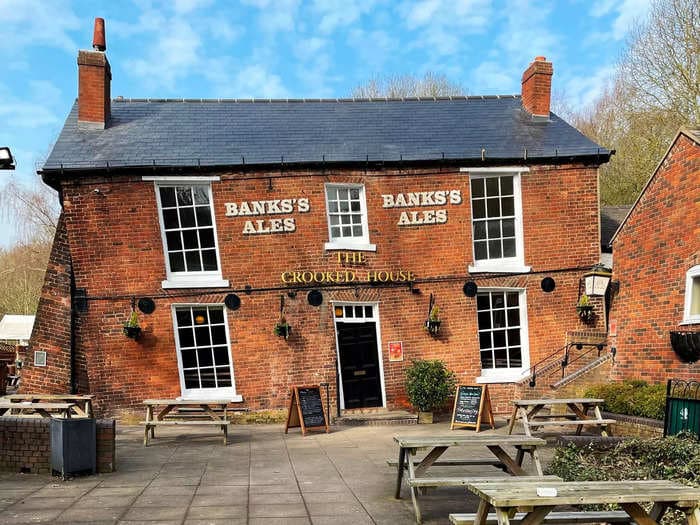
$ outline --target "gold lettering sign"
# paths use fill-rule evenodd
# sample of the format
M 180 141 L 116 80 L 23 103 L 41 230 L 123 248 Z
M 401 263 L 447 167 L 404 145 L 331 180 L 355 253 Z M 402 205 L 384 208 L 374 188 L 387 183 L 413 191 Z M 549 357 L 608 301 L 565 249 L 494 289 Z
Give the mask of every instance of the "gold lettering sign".
M 281 281 L 286 284 L 330 284 L 355 283 L 394 283 L 411 282 L 415 281 L 415 275 L 413 272 L 404 270 L 368 270 L 345 269 L 343 270 L 323 270 L 319 271 L 301 270 L 286 271 L 281 274 Z

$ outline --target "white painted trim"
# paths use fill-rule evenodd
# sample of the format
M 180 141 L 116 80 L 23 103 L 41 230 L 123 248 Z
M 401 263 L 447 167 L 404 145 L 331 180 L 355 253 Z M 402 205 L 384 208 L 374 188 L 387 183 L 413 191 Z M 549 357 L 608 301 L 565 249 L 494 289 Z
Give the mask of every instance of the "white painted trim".
M 161 176 L 145 175 L 141 177 L 143 181 L 147 181 L 164 182 L 173 183 L 214 182 L 220 181 L 220 176 L 205 175 L 195 176 Z
M 198 288 L 229 287 L 229 281 L 222 278 L 222 272 L 214 203 L 211 183 L 207 184 L 216 254 L 218 271 L 182 272 L 171 272 L 170 268 L 165 230 L 163 219 L 162 206 L 159 187 L 173 187 L 177 185 L 178 181 L 170 181 L 154 180 L 154 187 L 161 237 L 166 273 L 166 279 L 161 282 L 161 287 L 165 289 L 174 288 Z M 198 185 L 202 185 L 202 179 L 197 179 Z M 187 185 L 196 185 L 189 181 Z M 179 182 L 183 182 L 180 178 Z
M 374 322 L 376 334 L 381 393 L 382 399 L 382 408 L 386 408 L 386 391 L 382 353 L 382 343 L 379 316 L 379 302 L 331 301 L 331 311 L 334 323 L 334 331 L 336 346 L 336 356 L 338 380 L 338 391 L 341 411 L 345 409 L 341 363 L 339 351 L 338 330 L 337 332 L 336 322 L 355 323 Z M 340 319 L 336 318 L 334 310 L 335 306 L 371 306 L 373 311 L 373 315 L 372 319 L 364 317 L 357 321 L 356 318 Z
M 161 281 L 161 288 L 166 289 L 191 288 L 229 288 L 229 281 L 221 279 L 220 273 L 212 276 L 206 275 L 195 275 L 171 276 L 169 279 Z
M 688 270 L 686 274 L 685 293 L 684 307 L 682 324 L 700 324 L 700 314 L 691 315 L 693 280 L 697 278 L 700 279 L 700 265 L 695 265 Z
M 490 264 L 468 265 L 468 273 L 529 273 L 532 267 L 528 266 L 512 265 L 503 263 L 505 264 Z
M 523 166 L 508 166 L 504 167 L 480 167 L 472 168 L 466 167 L 462 167 L 458 170 L 463 173 L 477 174 L 482 173 L 490 174 L 515 172 L 520 173 L 526 173 L 530 171 L 529 167 Z
M 482 174 L 477 171 L 470 172 L 470 198 L 469 202 L 471 234 L 472 239 L 471 246 L 473 264 L 468 266 L 468 272 L 473 273 L 484 272 L 525 273 L 530 271 L 530 267 L 525 265 L 524 254 L 524 237 L 521 178 L 520 172 L 504 171 L 499 168 L 499 171 L 486 171 Z M 471 190 L 471 179 L 483 179 L 510 174 L 513 178 L 513 188 L 515 223 L 516 256 L 514 257 L 476 261 L 474 250 L 474 223 Z
M 324 183 L 324 190 L 325 214 L 327 219 L 328 235 L 329 241 L 324 244 L 324 250 L 341 250 L 376 251 L 376 245 L 370 244 L 368 220 L 368 211 L 366 197 L 366 192 L 364 184 L 348 183 Z M 327 190 L 334 187 L 337 188 L 351 188 L 360 190 L 361 218 L 361 223 L 364 235 L 360 238 L 356 237 L 342 237 L 334 240 L 331 235 L 331 229 L 330 216 L 328 208 L 328 195 Z
M 181 390 L 181 399 L 230 399 L 234 402 L 239 402 L 243 400 L 241 395 L 236 394 L 235 376 L 235 372 L 231 348 L 230 335 L 228 323 L 228 310 L 223 303 L 173 303 L 171 307 L 172 324 Z M 221 307 L 223 311 L 226 339 L 229 356 L 229 364 L 231 376 L 231 387 L 208 389 L 194 389 L 186 390 L 185 385 L 181 353 L 179 345 L 179 337 L 177 333 L 177 326 L 176 308 L 181 308 L 183 307 L 188 308 L 201 307 Z
M 328 251 L 337 250 L 367 251 L 376 252 L 376 245 L 374 244 L 333 241 L 332 241 L 324 243 L 324 250 Z

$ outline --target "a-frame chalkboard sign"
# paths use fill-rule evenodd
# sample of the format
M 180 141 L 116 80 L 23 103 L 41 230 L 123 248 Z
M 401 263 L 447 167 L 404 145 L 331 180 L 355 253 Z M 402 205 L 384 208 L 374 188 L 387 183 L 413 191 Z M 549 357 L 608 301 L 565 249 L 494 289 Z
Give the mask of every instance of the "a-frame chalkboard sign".
M 309 386 L 292 386 L 287 419 L 285 430 L 286 434 L 289 428 L 301 427 L 302 433 L 304 436 L 308 430 L 325 430 L 326 434 L 330 431 L 320 392 L 320 385 L 313 385 Z
M 452 415 L 451 430 L 457 427 L 473 427 L 478 432 L 482 423 L 482 417 L 485 416 L 484 422 L 490 425 L 492 429 L 495 428 L 494 420 L 489 393 L 487 385 L 458 385 L 455 397 L 455 401 Z

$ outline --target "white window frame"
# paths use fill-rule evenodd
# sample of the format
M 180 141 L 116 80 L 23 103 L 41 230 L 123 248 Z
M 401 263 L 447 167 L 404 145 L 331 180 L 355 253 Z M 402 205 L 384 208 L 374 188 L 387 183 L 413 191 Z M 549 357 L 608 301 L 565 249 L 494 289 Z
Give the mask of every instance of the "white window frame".
M 376 251 L 376 245 L 369 243 L 368 211 L 367 208 L 365 188 L 364 184 L 342 183 L 326 183 L 324 186 L 324 196 L 326 208 L 326 214 L 328 230 L 328 237 L 329 241 L 325 243 L 324 250 L 344 250 L 367 251 Z M 331 233 L 331 225 L 328 201 L 328 188 L 337 188 L 360 189 L 361 220 L 361 224 L 363 231 L 363 237 L 346 237 L 333 239 Z
M 478 317 L 476 321 L 477 331 L 477 343 L 479 363 L 481 375 L 475 379 L 478 384 L 491 383 L 512 383 L 523 379 L 529 374 L 530 368 L 529 341 L 527 310 L 527 293 L 525 288 L 497 287 L 491 287 L 487 288 L 479 288 L 479 292 L 518 292 L 519 296 L 520 342 L 522 365 L 517 368 L 503 368 L 481 369 L 481 350 L 478 343 Z
M 165 289 L 180 288 L 202 288 L 229 287 L 229 281 L 222 278 L 221 262 L 211 181 L 220 181 L 219 176 L 205 176 L 201 177 L 187 176 L 143 176 L 142 181 L 153 181 L 156 197 L 157 207 L 166 271 L 166 279 L 161 282 L 161 287 Z M 218 271 L 182 272 L 171 272 L 168 254 L 168 249 L 159 188 L 164 187 L 189 186 L 207 184 L 214 237 Z
M 524 237 L 523 220 L 521 175 L 530 171 L 528 167 L 498 167 L 496 168 L 479 168 L 475 169 L 465 168 L 460 168 L 461 172 L 469 173 L 470 183 L 470 209 L 471 219 L 470 223 L 472 240 L 471 247 L 473 264 L 468 266 L 468 272 L 473 273 L 485 272 L 504 273 L 525 273 L 531 270 L 530 266 L 525 266 L 524 253 Z M 503 257 L 498 259 L 476 260 L 474 246 L 474 222 L 471 189 L 471 180 L 476 179 L 483 179 L 504 176 L 511 176 L 513 180 L 514 212 L 515 216 L 515 243 L 516 253 L 515 257 Z
M 685 294 L 684 309 L 683 320 L 680 324 L 684 325 L 687 324 L 700 324 L 700 314 L 691 314 L 691 309 L 693 289 L 693 281 L 696 279 L 700 279 L 700 265 L 697 265 L 690 268 L 686 273 Z
M 181 393 L 181 399 L 226 399 L 235 402 L 239 402 L 243 401 L 242 396 L 236 393 L 235 372 L 231 348 L 227 309 L 224 304 L 214 303 L 180 303 L 171 305 L 172 324 L 176 350 Z M 231 376 L 231 387 L 208 389 L 186 389 L 185 384 L 183 366 L 178 332 L 178 326 L 176 312 L 176 308 L 208 308 L 210 307 L 221 307 L 223 311 L 226 342 L 229 354 L 229 364 Z
M 331 302 L 332 313 L 334 321 L 334 327 L 336 346 L 336 361 L 338 365 L 338 381 L 341 410 L 345 410 L 342 375 L 340 368 L 340 356 L 339 349 L 338 332 L 335 325 L 339 322 L 350 323 L 355 323 L 374 322 L 376 331 L 378 359 L 382 400 L 382 404 L 380 408 L 386 408 L 386 391 L 384 371 L 383 367 L 382 342 L 379 315 L 379 302 L 357 302 L 339 301 L 337 302 Z M 360 306 L 364 307 L 369 306 L 372 308 L 372 317 L 367 317 L 363 315 L 361 318 L 355 317 L 335 317 L 335 307 L 341 307 L 345 308 L 347 306 Z

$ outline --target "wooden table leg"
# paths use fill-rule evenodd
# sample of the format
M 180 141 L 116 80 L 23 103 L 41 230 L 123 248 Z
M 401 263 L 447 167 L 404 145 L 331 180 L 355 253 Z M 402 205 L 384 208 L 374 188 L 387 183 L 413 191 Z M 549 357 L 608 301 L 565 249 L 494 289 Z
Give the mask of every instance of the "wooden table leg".
M 400 499 L 401 486 L 403 475 L 405 460 L 406 453 L 406 449 L 402 447 L 399 447 L 399 455 L 397 469 L 397 478 L 395 494 L 395 499 Z
M 518 411 L 518 407 L 517 404 L 514 408 L 509 424 L 508 434 L 511 435 L 514 427 L 515 422 L 517 418 Z
M 415 468 L 415 477 L 419 477 L 423 475 L 428 468 L 433 465 L 442 454 L 446 451 L 448 447 L 434 447 L 423 459 Z
M 223 436 L 223 442 L 224 446 L 227 446 L 227 429 L 228 425 L 224 424 L 223 426 L 222 424 Z
M 510 521 L 508 509 L 504 508 L 495 508 L 496 518 L 497 516 L 497 521 L 499 525 L 509 525 Z
M 409 489 L 416 518 L 417 523 L 422 523 L 422 518 L 416 492 L 416 487 L 409 485 Z M 408 472 L 409 480 L 416 478 L 416 470 L 413 462 L 413 458 L 416 452 L 416 449 L 409 449 L 408 454 L 407 460 L 408 464 Z
M 476 515 L 474 520 L 473 525 L 486 525 L 487 521 L 488 514 L 492 507 L 487 501 L 482 499 L 479 504 Z
M 514 476 L 523 476 L 528 475 L 523 468 L 515 462 L 508 453 L 499 445 L 490 445 L 486 447 L 502 462 L 503 462 L 508 472 L 509 473 Z
M 547 515 L 548 515 L 555 506 L 542 506 L 536 508 L 525 516 L 520 523 L 520 525 L 538 525 L 542 523 Z
M 700 507 L 696 506 L 690 509 L 685 509 L 686 517 L 686 521 L 688 525 L 700 525 Z
M 529 415 L 528 414 L 527 410 L 520 406 L 518 410 L 519 411 L 521 422 L 523 426 L 524 431 L 526 435 L 532 437 L 530 426 L 529 416 L 534 416 L 541 407 L 536 407 L 531 411 Z
M 633 518 L 634 522 L 638 525 L 658 525 L 658 522 L 650 516 L 646 512 L 638 503 L 630 502 L 628 503 L 620 503 L 619 505 L 626 511 L 628 515 Z

